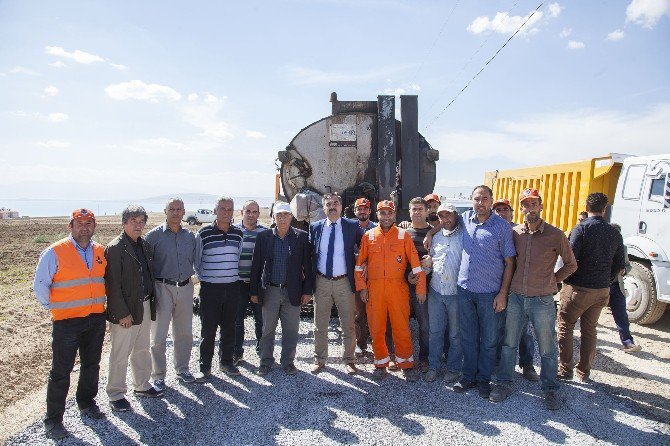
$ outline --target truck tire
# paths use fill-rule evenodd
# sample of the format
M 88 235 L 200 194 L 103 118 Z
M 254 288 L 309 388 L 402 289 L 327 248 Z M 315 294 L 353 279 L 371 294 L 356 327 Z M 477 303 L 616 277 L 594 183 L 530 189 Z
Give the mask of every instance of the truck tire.
M 666 303 L 658 301 L 655 280 L 652 270 L 646 265 L 640 262 L 634 261 L 631 264 L 632 268 L 629 274 L 625 276 L 624 281 L 626 291 L 626 301 L 628 314 L 630 322 L 632 322 L 643 325 L 653 324 L 661 318 L 666 308 Z
M 187 223 L 190 225 L 196 225 L 197 223 L 197 221 L 195 217 L 190 217 L 187 219 Z

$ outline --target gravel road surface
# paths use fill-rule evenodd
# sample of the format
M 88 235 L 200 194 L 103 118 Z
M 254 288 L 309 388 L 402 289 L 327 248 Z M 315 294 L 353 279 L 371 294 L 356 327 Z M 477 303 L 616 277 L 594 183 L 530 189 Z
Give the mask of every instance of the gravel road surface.
M 625 395 L 611 379 L 599 383 L 599 376 L 607 377 L 607 371 L 595 371 L 591 384 L 567 383 L 559 391 L 565 407 L 555 413 L 544 408 L 539 383 L 528 383 L 518 373 L 513 395 L 503 403 L 494 404 L 480 398 L 475 390 L 464 395 L 455 393 L 441 381 L 406 383 L 398 371 L 378 383 L 371 378 L 372 366 L 369 359 L 360 359 L 362 374 L 351 376 L 346 374 L 338 359 L 341 352 L 339 327 L 336 320 L 331 321 L 330 363 L 326 371 L 316 376 L 309 373 L 313 351 L 313 325 L 309 319 L 302 319 L 296 364 L 301 373 L 289 377 L 277 366 L 265 378 L 254 375 L 259 360 L 250 341 L 246 341 L 246 360 L 241 365 L 242 376 L 229 379 L 216 369 L 210 383 L 182 385 L 177 382 L 173 370 L 167 376 L 168 389 L 163 399 L 139 399 L 129 395 L 134 412 L 121 414 L 111 413 L 105 393 L 106 371 L 101 374 L 98 402 L 108 418 L 97 421 L 81 419 L 73 399 L 68 402 L 64 423 L 72 435 L 59 443 L 65 445 L 190 444 L 194 445 L 227 444 L 233 445 L 388 444 L 434 445 L 438 444 L 519 445 L 562 444 L 589 445 L 670 445 L 670 421 L 667 417 L 670 401 L 664 396 L 645 404 L 644 395 Z M 47 445 L 42 422 L 37 419 L 28 427 L 8 440 L 7 445 Z M 670 384 L 667 358 L 641 358 L 640 362 L 649 359 L 648 379 Z M 637 358 L 623 354 L 613 342 L 606 343 L 604 353 L 599 345 L 599 353 L 629 361 Z M 599 337 L 615 338 L 610 328 L 599 326 Z M 197 370 L 197 338 L 191 360 L 192 372 Z M 253 333 L 252 319 L 246 318 L 247 333 Z M 199 333 L 199 320 L 194 319 L 194 333 Z M 621 376 L 621 386 L 625 385 L 626 376 Z M 168 355 L 173 352 L 168 343 Z

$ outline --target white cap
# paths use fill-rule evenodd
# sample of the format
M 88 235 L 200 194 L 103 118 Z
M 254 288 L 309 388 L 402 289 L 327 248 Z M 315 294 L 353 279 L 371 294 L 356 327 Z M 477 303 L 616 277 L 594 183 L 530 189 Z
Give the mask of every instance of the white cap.
M 291 214 L 292 213 L 291 208 L 289 203 L 283 202 L 279 202 L 279 201 L 274 204 L 273 211 L 274 214 L 283 213 L 287 213 Z
M 457 213 L 457 211 L 456 207 L 452 204 L 449 204 L 445 203 L 443 204 L 442 204 L 438 207 L 437 212 L 438 214 L 443 211 Z

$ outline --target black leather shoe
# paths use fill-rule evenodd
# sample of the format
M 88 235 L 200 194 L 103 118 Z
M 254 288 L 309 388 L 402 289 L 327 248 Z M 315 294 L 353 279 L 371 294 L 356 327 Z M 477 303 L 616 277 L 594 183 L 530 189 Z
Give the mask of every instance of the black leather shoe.
M 131 406 L 129 402 L 124 398 L 121 398 L 123 399 L 112 401 L 110 401 L 110 406 L 113 411 L 118 412 L 127 412 L 131 410 Z
M 477 386 L 475 382 L 468 381 L 463 379 L 455 384 L 454 385 L 452 389 L 456 392 L 459 393 L 465 393 L 469 390 Z
M 45 434 L 47 438 L 55 440 L 60 440 L 69 436 L 69 432 L 65 428 L 62 422 L 57 422 L 49 425 L 45 425 Z
M 86 408 L 82 409 L 80 409 L 80 414 L 81 416 L 93 419 L 101 419 L 105 418 L 105 414 L 101 412 L 98 406 L 95 403 L 90 406 Z
M 159 390 L 152 386 L 148 389 L 143 391 L 135 390 L 134 389 L 134 394 L 137 396 L 143 397 L 158 398 L 163 396 L 164 392 Z

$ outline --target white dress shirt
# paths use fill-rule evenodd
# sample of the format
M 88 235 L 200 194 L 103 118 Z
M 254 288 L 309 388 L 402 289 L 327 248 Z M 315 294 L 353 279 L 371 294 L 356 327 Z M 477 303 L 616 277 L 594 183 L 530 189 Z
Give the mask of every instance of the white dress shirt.
M 336 228 L 334 248 L 333 265 L 333 277 L 341 276 L 347 274 L 344 248 L 342 224 L 342 219 L 338 217 L 338 220 L 334 223 L 327 219 L 324 225 L 320 241 L 318 253 L 318 261 L 317 265 L 318 271 L 322 274 L 326 275 L 326 267 L 328 248 L 330 236 L 334 224 L 337 224 Z

